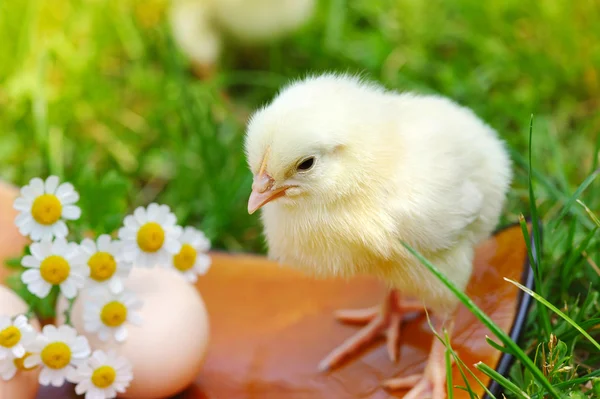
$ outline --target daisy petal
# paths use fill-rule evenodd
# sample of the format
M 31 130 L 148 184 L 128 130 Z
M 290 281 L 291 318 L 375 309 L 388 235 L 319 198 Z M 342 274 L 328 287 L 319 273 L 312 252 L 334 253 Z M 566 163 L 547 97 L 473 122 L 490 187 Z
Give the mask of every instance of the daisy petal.
M 19 211 L 28 211 L 30 210 L 32 206 L 32 201 L 28 200 L 23 197 L 19 197 L 14 201 L 13 206 L 13 208 Z
M 30 180 L 29 185 L 32 189 L 32 193 L 36 196 L 40 196 L 44 194 L 44 183 L 42 179 L 38 177 L 37 177 Z
M 62 238 L 66 237 L 68 234 L 68 229 L 64 221 L 60 220 L 58 220 L 52 227 L 52 231 L 55 237 Z
M 22 266 L 26 267 L 39 268 L 41 263 L 36 257 L 29 255 L 25 255 L 21 261 Z
M 84 239 L 83 239 L 80 245 L 81 249 L 82 249 L 89 255 L 94 254 L 97 250 L 96 244 L 92 239 L 86 238 Z
M 20 193 L 22 197 L 33 202 L 37 196 L 34 193 L 32 187 L 31 187 L 28 185 L 21 187 Z
M 51 385 L 55 387 L 59 387 L 63 385 L 64 383 L 65 377 L 62 370 L 61 371 L 55 370 L 54 369 L 51 378 Z
M 109 283 L 109 288 L 113 293 L 117 294 L 123 291 L 124 288 L 122 280 L 119 278 L 113 278 Z
M 132 215 L 128 215 L 124 220 L 124 226 L 133 230 L 137 232 L 137 228 L 138 230 L 140 226 L 140 223 L 137 222 L 136 218 Z
M 165 243 L 165 248 L 169 253 L 173 254 L 177 254 L 181 249 L 182 245 L 178 240 L 174 239 L 167 239 Z
M 134 230 L 130 228 L 125 227 L 120 229 L 118 235 L 120 239 L 125 240 L 135 240 L 137 236 L 137 232 Z
M 160 210 L 159 205 L 155 203 L 152 203 L 148 206 L 147 211 L 147 217 L 148 221 L 157 221 L 157 218 L 160 212 Z
M 32 240 L 36 241 L 40 241 L 51 240 L 53 237 L 53 225 L 47 226 L 36 224 L 38 225 L 34 225 L 31 235 Z
M 25 354 L 26 352 L 23 346 L 21 345 L 16 345 L 12 348 L 13 354 L 16 358 L 22 358 Z
M 45 184 L 45 192 L 48 194 L 55 194 L 55 192 L 58 186 L 59 182 L 59 178 L 56 176 L 52 175 L 47 178 Z
M 107 252 L 109 252 L 111 241 L 111 236 L 107 234 L 101 234 L 97 239 L 97 245 L 98 251 Z
M 43 368 L 39 376 L 39 381 L 40 385 L 46 386 L 50 385 L 52 378 L 52 374 L 50 370 L 51 369 Z M 27 362 L 28 358 L 24 361 Z
M 34 227 L 34 223 L 32 218 L 29 218 L 24 222 L 17 226 L 19 231 L 21 235 L 26 236 L 26 237 L 30 235 Z
M 12 379 L 15 375 L 17 371 L 17 368 L 15 367 L 6 367 L 4 371 L 0 371 L 0 376 L 1 376 L 3 380 L 8 381 Z
M 134 212 L 134 216 L 137 222 L 141 225 L 145 224 L 147 221 L 147 217 L 145 209 L 142 207 L 137 207 Z
M 41 362 L 41 358 L 39 354 L 33 354 L 25 358 L 24 362 L 24 366 L 28 368 L 31 368 L 36 366 L 40 364 Z
M 60 284 L 60 288 L 62 293 L 67 299 L 71 299 L 75 297 L 77 293 L 77 289 L 75 285 L 71 280 L 71 278 Z
M 85 384 L 82 380 L 82 382 L 77 384 L 75 388 L 75 393 L 78 395 L 82 395 L 87 392 L 87 391 L 89 388 L 89 384 Z M 79 379 L 75 380 L 71 380 L 71 382 L 76 383 L 80 381 L 79 375 L 77 378 Z
M 62 217 L 65 219 L 70 220 L 76 220 L 80 218 L 81 214 L 81 210 L 78 206 L 74 205 L 66 205 L 63 209 L 62 213 Z
M 35 283 L 33 282 L 41 281 L 41 275 L 39 269 L 31 269 L 24 271 L 21 276 L 21 279 L 23 283 L 28 284 Z
M 44 281 L 39 280 L 28 285 L 28 290 L 32 293 L 40 298 L 44 298 L 47 297 L 51 290 L 52 286 L 52 285 Z
M 123 342 L 127 339 L 128 335 L 127 329 L 124 326 L 118 327 L 115 332 L 115 338 L 117 342 Z
M 77 202 L 79 199 L 79 195 L 74 189 L 73 185 L 68 182 L 61 184 L 58 188 L 56 192 L 56 196 L 60 199 L 63 204 L 71 204 Z

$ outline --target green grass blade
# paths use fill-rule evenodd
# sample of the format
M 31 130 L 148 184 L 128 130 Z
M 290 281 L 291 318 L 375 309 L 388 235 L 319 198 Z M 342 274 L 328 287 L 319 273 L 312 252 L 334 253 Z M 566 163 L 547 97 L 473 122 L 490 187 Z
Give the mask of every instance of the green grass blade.
M 586 236 L 576 248 L 574 248 L 570 255 L 563 264 L 563 266 L 560 271 L 562 281 L 569 281 L 568 277 L 570 276 L 578 261 L 589 246 L 592 239 L 596 238 L 596 233 L 599 228 L 595 228 L 588 232 Z M 574 246 L 574 242 L 572 245 Z
M 584 204 L 581 200 L 577 199 L 576 203 L 577 202 L 580 206 L 582 206 L 590 218 L 596 225 L 598 227 L 600 227 L 600 220 L 593 211 L 590 210 L 589 207 Z
M 427 321 L 429 326 L 435 337 L 434 339 L 437 339 L 445 345 L 446 349 L 445 353 L 446 363 L 447 389 L 449 393 L 453 397 L 452 387 L 453 389 L 452 372 L 452 366 L 450 356 L 452 356 L 457 362 L 458 368 L 461 375 L 466 386 L 465 388 L 459 387 L 461 389 L 467 391 L 472 399 L 476 398 L 475 394 L 472 390 L 464 372 L 460 364 L 464 366 L 464 362 L 460 361 L 456 353 L 453 349 L 450 342 L 450 338 L 446 330 L 444 330 L 444 339 L 436 332 L 432 323 L 431 322 L 428 312 L 426 310 Z M 477 379 L 473 373 L 471 374 Z
M 479 370 L 485 374 L 489 377 L 495 380 L 502 386 L 509 391 L 515 394 L 518 398 L 525 399 L 531 399 L 531 397 L 525 392 L 520 389 L 506 378 L 487 365 L 481 362 L 479 362 L 474 366 Z
M 520 224 L 526 247 L 527 252 L 529 259 L 535 259 L 533 253 L 531 245 L 531 239 L 527 223 L 522 213 L 519 217 L 519 224 Z M 538 275 L 533 275 L 536 279 L 536 284 L 538 284 Z M 534 271 L 535 273 L 535 268 Z
M 600 173 L 600 169 L 597 169 L 585 179 L 576 190 L 574 193 L 567 201 L 564 205 L 562 210 L 556 218 L 552 222 L 553 227 L 556 227 L 569 212 L 570 212 L 571 208 L 585 190 L 587 189 Z
M 493 395 L 489 389 L 458 356 L 456 352 L 452 351 L 452 355 L 455 361 L 459 367 L 459 370 L 466 383 L 466 377 L 463 372 L 464 368 L 477 382 L 484 390 L 486 392 L 490 399 L 496 399 L 495 395 Z M 470 389 L 468 382 L 467 384 L 467 388 Z
M 478 318 L 501 341 L 509 350 L 513 351 L 515 357 L 520 360 L 542 387 L 544 387 L 551 396 L 556 399 L 561 399 L 560 394 L 555 390 L 550 382 L 545 377 L 541 370 L 535 364 L 503 330 L 497 325 L 463 292 L 456 287 L 441 271 L 418 252 L 405 242 L 402 242 L 403 246 L 437 277 L 447 288 L 451 290 L 470 312 Z
M 529 133 L 529 169 L 528 174 L 529 196 L 530 208 L 532 223 L 532 231 L 535 247 L 537 251 L 541 251 L 541 235 L 539 229 L 539 224 L 540 220 L 538 214 L 535 194 L 533 186 L 533 178 L 532 171 L 533 167 L 532 156 L 533 130 L 533 113 L 530 118 Z M 543 294 L 545 290 L 542 280 L 542 271 L 541 258 L 540 254 L 535 254 L 539 256 L 531 257 L 529 258 L 535 272 L 535 282 L 538 289 Z M 549 335 L 552 329 L 548 312 L 544 309 L 539 309 L 538 313 L 540 316 L 542 325 L 543 325 L 545 334 Z
M 577 378 L 566 381 L 552 385 L 556 388 L 567 388 L 587 383 L 589 381 L 597 377 L 600 377 L 600 370 L 596 370 L 582 377 Z M 532 395 L 532 399 L 536 399 L 540 397 L 541 393 Z
M 450 350 L 447 345 L 445 352 L 445 359 L 446 373 L 447 387 L 448 399 L 452 399 L 454 398 L 453 391 L 453 386 L 452 365 L 450 353 Z
M 538 171 L 531 167 L 530 170 L 537 182 L 541 184 L 552 197 L 556 201 L 560 201 L 564 203 L 568 200 L 569 196 L 560 190 L 553 184 L 551 180 Z M 585 228 L 593 228 L 593 223 L 591 223 L 586 214 L 580 208 L 571 208 L 570 211 Z M 527 168 L 528 164 L 526 159 L 519 152 L 514 149 L 509 147 L 509 151 L 513 159 L 522 167 Z
M 513 280 L 506 278 L 503 279 L 513 284 L 528 294 L 554 312 L 562 318 L 573 327 L 576 329 L 585 337 L 600 351 L 600 344 L 592 337 L 582 328 L 569 317 L 553 305 L 540 295 L 519 283 Z
M 489 337 L 486 334 L 486 342 L 495 349 L 503 353 L 507 353 L 513 355 L 515 355 L 511 352 L 505 347 L 499 344 L 494 341 Z

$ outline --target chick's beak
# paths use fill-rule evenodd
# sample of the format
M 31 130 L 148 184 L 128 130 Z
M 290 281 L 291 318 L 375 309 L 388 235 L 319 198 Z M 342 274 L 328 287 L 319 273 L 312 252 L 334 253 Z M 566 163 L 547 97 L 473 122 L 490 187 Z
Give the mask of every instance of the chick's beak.
M 251 194 L 248 201 L 248 210 L 249 214 L 252 214 L 266 204 L 284 195 L 288 187 L 274 188 L 274 179 L 264 172 L 254 176 Z

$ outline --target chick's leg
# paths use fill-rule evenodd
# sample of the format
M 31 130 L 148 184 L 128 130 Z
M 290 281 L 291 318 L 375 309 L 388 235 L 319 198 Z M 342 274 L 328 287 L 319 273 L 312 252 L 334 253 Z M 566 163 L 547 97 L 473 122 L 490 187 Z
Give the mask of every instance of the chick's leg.
M 424 313 L 424 307 L 421 302 L 413 301 L 400 301 L 398 290 L 391 290 L 382 305 L 365 309 L 351 310 L 343 310 L 336 312 L 336 318 L 342 322 L 349 323 L 368 324 L 356 334 L 345 341 L 320 362 L 319 367 L 320 371 L 332 369 L 355 352 L 376 340 L 382 335 L 386 335 L 389 358 L 394 362 L 398 360 L 400 336 L 403 319 L 407 313 Z
M 445 345 L 436 337 L 434 337 L 432 345 L 425 369 L 422 374 L 416 374 L 405 377 L 391 379 L 383 382 L 383 386 L 388 389 L 392 390 L 411 389 L 403 398 L 406 399 L 446 399 L 446 380 Z M 444 323 L 435 323 L 440 327 Z

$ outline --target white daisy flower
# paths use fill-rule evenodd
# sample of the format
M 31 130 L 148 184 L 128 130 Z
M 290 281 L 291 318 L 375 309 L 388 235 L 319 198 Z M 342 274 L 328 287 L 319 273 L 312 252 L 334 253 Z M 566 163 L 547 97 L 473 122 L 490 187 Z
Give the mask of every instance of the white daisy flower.
M 38 365 L 42 367 L 39 377 L 39 384 L 46 386 L 51 385 L 55 387 L 60 387 L 64 382 L 68 374 L 74 371 L 74 366 L 80 365 L 83 361 L 87 359 L 91 352 L 89 344 L 87 340 L 84 336 L 78 336 L 75 329 L 67 325 L 62 325 L 58 328 L 52 325 L 46 325 L 28 349 L 32 354 L 24 359 L 24 365 L 27 369 Z
M 113 349 L 106 353 L 97 349 L 88 360 L 70 373 L 68 380 L 76 385 L 75 390 L 76 394 L 81 395 L 85 394 L 85 399 L 111 399 L 116 397 L 118 393 L 124 393 L 129 385 L 133 378 L 132 366 L 125 358 L 118 356 Z
M 35 339 L 36 333 L 32 326 L 28 322 L 27 316 L 19 315 L 13 321 L 7 316 L 0 316 L 0 359 L 9 357 L 18 358 L 22 358 L 26 352 L 25 348 Z
M 13 207 L 20 212 L 14 221 L 22 235 L 28 236 L 34 241 L 56 237 L 65 238 L 69 232 L 64 220 L 77 220 L 81 215 L 81 209 L 74 204 L 79 200 L 79 195 L 74 189 L 73 185 L 69 183 L 63 183 L 59 185 L 59 177 L 50 175 L 45 181 L 38 177 L 31 179 L 29 183 L 21 188 L 21 196 L 14 201 Z
M 106 342 L 112 335 L 117 342 L 124 342 L 127 338 L 127 334 L 126 324 L 140 325 L 142 321 L 141 317 L 137 311 L 140 309 L 143 303 L 131 292 L 126 290 L 118 294 L 114 294 L 107 290 L 102 291 L 94 294 L 90 293 L 90 297 L 84 304 L 84 309 L 83 318 L 85 331 L 92 333 L 97 333 L 100 340 Z
M 189 282 L 194 283 L 197 281 L 197 276 L 205 274 L 208 270 L 211 264 L 211 258 L 206 253 L 210 248 L 210 242 L 203 232 L 192 227 L 186 227 L 179 239 L 182 246 L 180 251 L 172 257 L 170 265 L 176 270 L 180 272 Z
M 103 234 L 98 237 L 96 242 L 87 238 L 82 241 L 80 248 L 83 254 L 85 261 L 89 268 L 89 272 L 88 285 L 93 289 L 107 287 L 114 293 L 118 293 L 122 291 L 124 287 L 123 282 L 128 276 L 132 268 L 132 264 L 124 261 L 120 253 L 121 242 L 117 240 L 112 240 L 109 235 Z
M 3 380 L 7 381 L 11 379 L 15 376 L 18 371 L 27 371 L 34 370 L 35 366 L 31 368 L 26 368 L 24 364 L 24 360 L 28 358 L 31 354 L 27 352 L 23 357 L 19 358 L 14 357 L 12 354 L 5 358 L 0 360 L 0 376 Z
M 29 291 L 41 298 L 46 298 L 54 284 L 60 286 L 61 293 L 70 300 L 75 297 L 79 289 L 83 288 L 86 278 L 89 274 L 89 269 L 86 265 L 78 245 L 74 243 L 69 243 L 63 238 L 57 238 L 52 242 L 46 240 L 31 244 L 30 249 L 32 255 L 24 255 L 21 264 L 30 269 L 23 272 L 21 279 L 26 284 Z
M 124 221 L 124 226 L 119 231 L 119 237 L 123 243 L 123 255 L 126 261 L 132 262 L 135 266 L 150 267 L 157 265 L 166 266 L 171 261 L 171 257 L 179 252 L 182 244 L 177 240 L 181 234 L 181 227 L 176 226 L 176 218 L 167 205 L 160 205 L 153 203 L 146 208 L 138 207 L 132 215 L 127 216 Z

